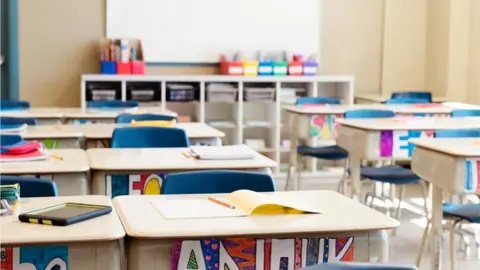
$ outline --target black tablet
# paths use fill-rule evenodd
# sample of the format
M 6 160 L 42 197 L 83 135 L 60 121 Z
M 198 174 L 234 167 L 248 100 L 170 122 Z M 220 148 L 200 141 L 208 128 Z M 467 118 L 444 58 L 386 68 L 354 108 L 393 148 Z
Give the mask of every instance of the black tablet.
M 57 205 L 33 211 L 25 213 L 19 215 L 19 220 L 23 222 L 39 224 L 59 226 L 65 226 L 83 221 L 107 214 L 112 211 L 112 207 L 108 206 L 95 205 L 75 203 L 65 203 L 63 204 Z

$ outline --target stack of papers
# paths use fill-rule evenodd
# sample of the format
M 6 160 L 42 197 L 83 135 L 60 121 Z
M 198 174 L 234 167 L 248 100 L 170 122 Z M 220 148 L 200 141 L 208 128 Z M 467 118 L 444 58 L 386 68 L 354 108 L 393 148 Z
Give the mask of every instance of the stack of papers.
M 189 149 L 191 149 L 191 154 L 195 157 L 205 160 L 224 160 L 253 159 L 257 153 L 253 150 L 245 145 L 232 145 L 230 146 L 193 146 Z

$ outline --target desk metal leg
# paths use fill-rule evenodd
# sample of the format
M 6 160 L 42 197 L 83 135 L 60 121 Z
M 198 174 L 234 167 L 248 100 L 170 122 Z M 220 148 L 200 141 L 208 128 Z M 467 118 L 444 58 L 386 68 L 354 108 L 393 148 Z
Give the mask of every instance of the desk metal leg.
M 442 246 L 442 237 L 443 233 L 442 218 L 443 217 L 442 210 L 442 203 L 443 191 L 437 186 L 433 185 L 432 200 L 432 211 L 431 225 L 432 235 L 431 248 L 433 256 L 432 255 L 431 270 L 441 270 Z
M 298 125 L 299 119 L 294 119 L 297 118 L 292 115 L 291 116 L 291 127 L 290 150 L 289 165 L 287 175 L 285 187 L 285 191 L 288 191 L 290 184 L 291 183 L 293 178 L 293 174 L 295 173 L 297 166 L 297 148 L 299 143 L 298 138 Z

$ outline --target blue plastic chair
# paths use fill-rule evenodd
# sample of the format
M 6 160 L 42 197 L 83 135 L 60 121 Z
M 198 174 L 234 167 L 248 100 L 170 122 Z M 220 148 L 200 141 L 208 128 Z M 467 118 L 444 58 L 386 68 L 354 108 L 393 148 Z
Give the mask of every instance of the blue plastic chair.
M 325 263 L 303 268 L 301 269 L 308 270 L 417 270 L 417 267 L 413 266 L 387 265 L 389 264 L 364 263 Z
M 139 121 L 170 121 L 175 119 L 178 123 L 178 120 L 176 116 L 160 114 L 131 114 L 125 113 L 117 116 L 115 122 L 121 124 L 128 124 L 132 122 L 132 120 Z
M 132 108 L 139 107 L 139 103 L 136 101 L 129 100 L 131 101 L 111 100 L 113 101 L 90 101 L 87 103 L 87 107 L 90 108 L 103 108 L 107 109 L 112 108 Z
M 439 130 L 435 131 L 435 138 L 473 138 L 480 137 L 480 130 L 472 129 L 456 129 L 452 130 Z
M 395 116 L 395 112 L 388 110 L 367 109 L 359 109 L 357 110 L 349 110 L 345 113 L 344 118 L 347 119 L 352 119 L 371 118 L 390 118 Z
M 386 100 L 385 104 L 421 104 L 432 103 L 428 101 L 430 100 L 418 98 L 393 98 Z
M 392 93 L 391 97 L 392 99 L 401 98 L 410 98 L 423 99 L 428 100 L 428 104 L 432 102 L 432 94 L 431 92 L 421 91 L 416 91 L 410 92 L 406 91 L 404 92 L 396 92 Z
M 56 184 L 51 180 L 38 178 L 13 176 L 0 175 L 0 185 L 20 184 L 20 198 L 35 197 L 54 197 L 58 196 L 58 192 Z
M 302 98 L 298 98 L 296 102 L 296 105 L 309 104 L 341 104 L 340 100 L 336 98 L 322 97 L 300 97 Z
M 463 109 L 459 110 L 453 110 L 451 114 L 451 117 L 455 118 L 464 117 L 476 117 L 480 116 L 480 110 L 476 109 Z
M 111 143 L 111 148 L 165 148 L 186 147 L 190 146 L 186 133 L 183 129 L 163 127 L 123 127 L 121 128 L 116 128 L 113 133 Z
M 21 136 L 20 135 L 12 134 L 0 134 L 0 145 L 3 146 L 12 145 L 20 142 L 23 140 Z
M 22 101 L 6 100 L 0 100 L 0 110 L 25 110 L 30 108 L 30 103 L 26 101 Z
M 218 193 L 230 193 L 242 189 L 246 189 L 258 192 L 275 192 L 275 184 L 273 179 L 270 175 L 262 173 L 242 171 L 224 170 L 212 170 L 210 171 L 199 171 L 178 173 L 168 174 L 161 187 L 161 194 L 195 194 Z
M 34 118 L 30 118 L 10 117 L 6 117 L 2 116 L 1 118 L 0 116 L 0 125 L 2 128 L 9 127 L 17 127 L 24 124 L 31 125 L 37 125 L 37 120 Z

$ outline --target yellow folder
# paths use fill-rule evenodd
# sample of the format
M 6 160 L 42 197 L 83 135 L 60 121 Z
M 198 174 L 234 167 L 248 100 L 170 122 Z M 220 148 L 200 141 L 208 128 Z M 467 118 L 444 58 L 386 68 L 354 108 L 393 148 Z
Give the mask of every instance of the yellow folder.
M 131 125 L 133 127 L 149 126 L 152 127 L 175 127 L 176 125 L 176 120 L 174 119 L 170 121 L 138 121 L 132 120 Z

